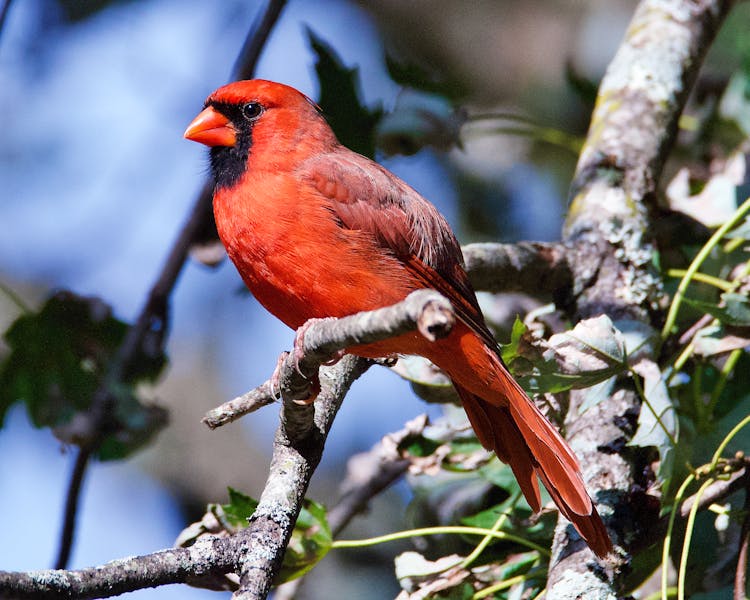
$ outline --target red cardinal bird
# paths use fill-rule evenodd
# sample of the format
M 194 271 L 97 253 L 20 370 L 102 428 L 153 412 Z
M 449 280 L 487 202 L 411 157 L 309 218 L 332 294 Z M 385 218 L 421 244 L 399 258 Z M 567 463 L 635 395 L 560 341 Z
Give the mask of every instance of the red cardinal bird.
M 499 356 L 497 344 L 485 322 L 463 266 L 461 249 L 448 224 L 435 207 L 404 182 L 379 165 L 341 145 L 314 102 L 290 86 L 263 80 L 233 82 L 215 91 L 185 132 L 185 138 L 210 146 L 211 171 L 215 179 L 214 208 L 217 229 L 229 255 L 250 291 L 265 308 L 295 330 L 312 318 L 339 317 L 394 304 L 416 289 L 433 288 L 452 301 L 458 320 L 449 336 L 432 343 L 416 332 L 348 350 L 358 355 L 373 358 L 400 354 L 425 356 L 449 375 L 459 395 L 480 442 L 511 467 L 530 506 L 535 512 L 542 508 L 537 476 L 541 479 L 556 504 L 600 558 L 612 549 L 610 538 L 584 486 L 577 458 L 555 428 L 550 424 L 508 372 Z

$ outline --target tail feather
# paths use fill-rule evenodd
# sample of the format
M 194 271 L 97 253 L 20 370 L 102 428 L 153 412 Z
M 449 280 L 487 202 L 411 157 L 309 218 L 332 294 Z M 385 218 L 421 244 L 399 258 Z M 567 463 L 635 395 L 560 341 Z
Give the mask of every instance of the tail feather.
M 499 458 L 510 465 L 529 504 L 536 513 L 541 507 L 537 476 L 541 479 L 561 513 L 570 521 L 598 557 L 605 557 L 612 549 L 611 541 L 602 521 L 585 488 L 578 461 L 563 438 L 521 390 L 503 406 L 492 404 L 462 387 L 454 383 L 472 425 L 481 443 L 486 447 L 495 451 Z
M 499 459 L 510 466 L 527 501 L 534 512 L 538 512 L 541 508 L 541 497 L 538 485 L 535 462 L 519 430 L 514 425 L 511 417 L 507 409 L 493 406 L 458 385 L 455 386 L 471 424 L 481 444 L 487 449 L 494 450 Z

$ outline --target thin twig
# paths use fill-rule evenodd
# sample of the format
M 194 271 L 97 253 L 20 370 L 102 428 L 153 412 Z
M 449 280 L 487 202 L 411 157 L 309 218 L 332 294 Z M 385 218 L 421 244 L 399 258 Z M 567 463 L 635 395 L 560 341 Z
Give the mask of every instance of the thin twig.
M 443 337 L 449 333 L 456 319 L 450 302 L 436 291 L 423 289 L 411 293 L 405 300 L 388 307 L 359 313 L 337 319 L 311 319 L 298 330 L 295 352 L 283 354 L 279 361 L 277 390 L 270 380 L 255 389 L 208 412 L 202 421 L 212 429 L 233 421 L 276 400 L 278 394 L 290 400 L 303 400 L 310 397 L 320 366 L 337 356 L 339 352 L 352 346 L 378 342 L 417 329 L 428 339 Z M 302 351 L 302 357 L 296 355 L 297 351 Z
M 76 519 L 82 486 L 91 453 L 90 449 L 82 446 L 78 451 L 69 483 L 64 512 L 63 527 L 60 540 L 57 558 L 54 564 L 54 569 L 66 569 L 69 560 L 74 539 Z
M 221 405 L 207 412 L 201 421 L 211 429 L 214 429 L 232 422 L 269 404 L 272 404 L 276 399 L 271 381 L 268 380 L 256 388 Z
M 703 510 L 743 488 L 747 488 L 750 484 L 750 477 L 748 474 L 747 467 L 734 472 L 728 479 L 717 480 L 706 489 L 700 498 L 698 510 Z M 696 494 L 685 499 L 680 506 L 680 517 L 687 518 L 692 507 L 696 499 Z
M 286 0 L 270 0 L 265 11 L 251 28 L 252 34 L 247 37 L 233 68 L 233 79 L 239 80 L 252 78 L 261 53 L 286 3 Z
M 2 34 L 7 18 L 7 17 L 12 0 L 4 0 L 0 9 L 0 35 Z

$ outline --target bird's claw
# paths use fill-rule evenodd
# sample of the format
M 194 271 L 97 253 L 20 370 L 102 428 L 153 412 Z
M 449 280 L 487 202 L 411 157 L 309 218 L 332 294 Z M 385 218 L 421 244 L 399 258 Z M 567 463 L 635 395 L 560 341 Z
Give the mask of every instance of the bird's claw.
M 316 374 L 313 378 L 309 379 L 309 389 L 310 391 L 309 396 L 303 399 L 297 399 L 293 400 L 294 404 L 306 406 L 312 404 L 317 398 L 321 391 L 321 386 L 319 378 Z
M 321 363 L 322 365 L 327 366 L 332 366 L 339 362 L 345 355 L 346 351 L 342 349 L 335 352 L 330 359 L 326 361 Z
M 281 399 L 281 386 L 280 382 L 281 376 L 281 371 L 286 360 L 290 352 L 285 351 L 280 354 L 275 368 L 270 378 L 271 395 L 276 399 Z

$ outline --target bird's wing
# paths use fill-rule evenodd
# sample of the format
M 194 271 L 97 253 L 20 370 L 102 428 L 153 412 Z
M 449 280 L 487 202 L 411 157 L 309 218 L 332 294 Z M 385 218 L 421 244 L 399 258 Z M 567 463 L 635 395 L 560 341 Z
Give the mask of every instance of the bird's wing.
M 330 210 L 340 226 L 348 229 L 364 231 L 372 235 L 378 245 L 401 261 L 422 287 L 434 289 L 450 300 L 458 317 L 480 336 L 490 348 L 497 349 L 497 343 L 485 323 L 474 292 L 464 269 L 461 248 L 448 223 L 435 207 L 412 188 L 377 164 L 355 153 L 343 149 L 333 155 L 323 155 L 308 160 L 302 165 L 300 175 L 313 184 L 318 191 L 330 201 Z

